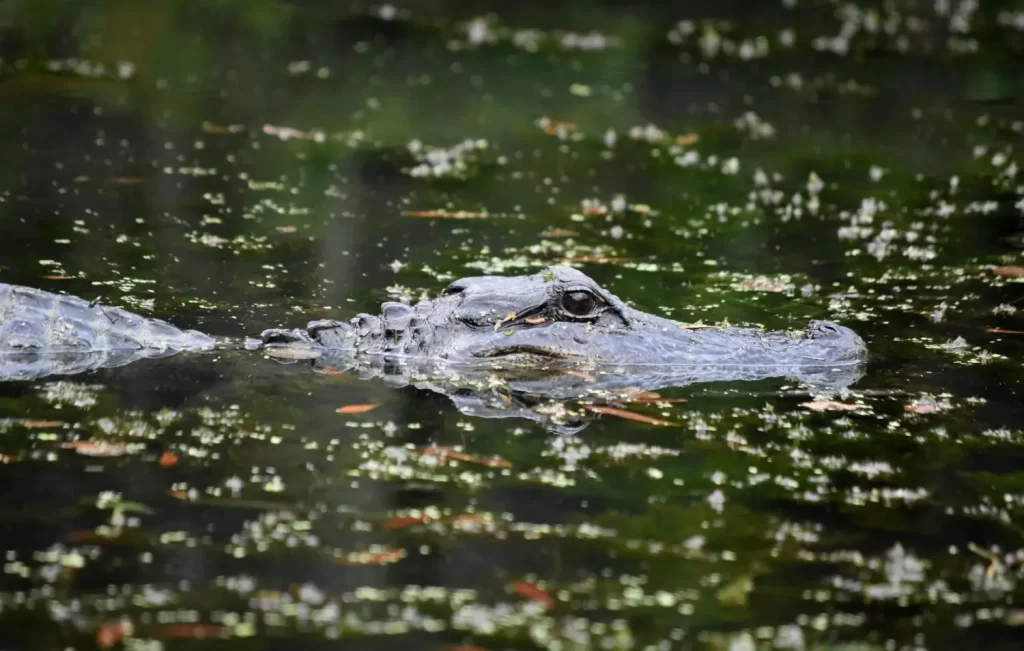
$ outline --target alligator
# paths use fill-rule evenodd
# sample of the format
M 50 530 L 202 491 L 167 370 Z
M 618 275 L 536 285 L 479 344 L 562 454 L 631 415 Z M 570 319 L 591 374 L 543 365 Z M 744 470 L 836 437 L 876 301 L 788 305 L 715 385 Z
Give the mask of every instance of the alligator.
M 451 394 L 444 386 L 448 380 L 493 384 L 495 376 L 521 393 L 565 399 L 596 391 L 646 390 L 704 382 L 787 377 L 813 387 L 832 389 L 847 387 L 861 377 L 867 353 L 863 340 L 850 329 L 827 321 L 811 321 L 799 334 L 744 327 L 695 327 L 634 309 L 575 268 L 555 266 L 530 276 L 474 276 L 452 282 L 435 298 L 416 303 L 384 302 L 378 315 L 360 314 L 348 321 L 317 320 L 300 329 L 267 329 L 257 337 L 243 339 L 219 338 L 120 309 L 31 288 L 0 284 L 0 380 L 26 380 L 78 373 L 181 353 L 221 350 L 257 350 L 282 362 L 306 361 L 321 372 L 345 370 Z M 475 404 L 487 411 L 485 399 Z

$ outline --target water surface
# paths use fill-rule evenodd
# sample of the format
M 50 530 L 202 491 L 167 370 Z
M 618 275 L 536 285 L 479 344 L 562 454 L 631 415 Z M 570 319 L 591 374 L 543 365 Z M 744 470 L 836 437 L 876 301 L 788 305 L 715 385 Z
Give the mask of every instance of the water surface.
M 832 319 L 858 330 L 873 354 L 864 376 L 847 391 L 821 394 L 789 379 L 699 384 L 658 391 L 662 399 L 618 404 L 632 418 L 570 402 L 572 433 L 527 418 L 476 418 L 439 393 L 344 373 L 324 374 L 239 351 L 180 356 L 82 375 L 0 385 L 0 552 L 0 648 L 111 648 L 676 649 L 1015 649 L 1019 646 L 1024 545 L 1021 277 L 1024 12 L 1013 1 L 709 3 L 643 9 L 612 2 L 489 5 L 485 3 L 111 2 L 12 2 L 0 8 L 0 281 L 78 295 L 226 337 L 374 310 L 384 300 L 414 300 L 466 275 L 533 273 L 553 263 L 574 265 L 638 308 L 680 320 L 797 329 L 812 319 Z

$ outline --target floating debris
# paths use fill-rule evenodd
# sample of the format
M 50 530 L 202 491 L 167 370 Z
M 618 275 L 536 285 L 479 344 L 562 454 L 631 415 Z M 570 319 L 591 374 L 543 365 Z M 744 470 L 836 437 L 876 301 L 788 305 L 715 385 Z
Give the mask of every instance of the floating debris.
M 353 404 L 340 407 L 336 409 L 336 413 L 343 414 L 360 414 L 369 412 L 379 407 L 379 404 L 372 403 L 370 404 Z
M 422 218 L 439 218 L 462 219 L 467 219 L 486 218 L 491 216 L 486 212 L 460 211 L 436 210 L 416 210 L 414 211 L 404 211 L 402 214 L 406 216 Z
M 816 400 L 807 402 L 800 403 L 800 406 L 811 411 L 858 411 L 866 409 L 864 405 L 846 403 L 828 400 Z
M 585 408 L 596 413 L 614 416 L 620 418 L 648 424 L 664 426 L 677 426 L 678 424 L 674 422 L 623 409 L 608 406 L 598 405 L 585 405 Z

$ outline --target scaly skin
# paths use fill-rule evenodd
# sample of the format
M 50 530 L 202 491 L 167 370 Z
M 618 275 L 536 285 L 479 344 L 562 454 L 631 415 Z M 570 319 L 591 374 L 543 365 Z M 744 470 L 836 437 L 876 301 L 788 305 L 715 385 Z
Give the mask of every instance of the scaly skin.
M 0 284 L 0 380 L 26 380 L 51 375 L 68 375 L 101 368 L 119 366 L 144 358 L 163 357 L 183 351 L 211 351 L 215 345 L 214 339 L 200 332 L 181 330 L 163 321 L 143 317 L 118 308 L 102 307 L 72 296 L 58 295 L 31 288 Z
M 260 337 L 259 346 L 302 346 L 361 355 L 381 355 L 399 358 L 429 358 L 457 362 L 495 360 L 536 362 L 566 361 L 636 366 L 701 366 L 787 369 L 852 366 L 864 363 L 867 353 L 862 340 L 850 329 L 825 321 L 812 321 L 799 336 L 747 328 L 695 328 L 633 309 L 579 271 L 568 267 L 553 267 L 532 276 L 506 277 L 491 276 L 467 278 L 451 283 L 438 298 L 409 306 L 398 303 L 385 303 L 379 316 L 360 314 L 349 322 L 315 321 L 302 330 L 266 330 Z M 564 307 L 567 296 L 585 294 L 594 298 L 594 307 L 584 315 L 571 314 Z
M 846 385 L 856 380 L 867 354 L 862 340 L 848 328 L 822 321 L 811 322 L 799 336 L 747 328 L 694 328 L 633 309 L 575 269 L 555 266 L 532 276 L 467 278 L 451 283 L 439 297 L 410 306 L 392 302 L 383 304 L 380 316 L 361 314 L 348 322 L 314 321 L 304 329 L 267 331 L 247 343 L 272 355 L 365 369 L 382 369 L 393 378 L 395 369 L 408 368 L 407 376 L 427 370 L 435 378 L 472 368 L 510 373 L 539 369 L 617 368 L 627 385 L 669 386 L 705 381 L 789 376 L 811 384 Z M 0 379 L 29 379 L 46 375 L 75 373 L 183 351 L 211 351 L 217 343 L 212 337 L 114 308 L 96 306 L 80 299 L 0 283 Z M 541 382 L 553 392 L 565 383 Z

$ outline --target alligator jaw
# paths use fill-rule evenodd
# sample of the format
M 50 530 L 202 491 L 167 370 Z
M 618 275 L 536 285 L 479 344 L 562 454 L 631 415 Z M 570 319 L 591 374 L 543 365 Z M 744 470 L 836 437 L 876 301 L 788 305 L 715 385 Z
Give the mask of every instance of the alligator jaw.
M 533 356 L 548 359 L 556 359 L 561 360 L 572 359 L 578 356 L 549 347 L 530 345 L 511 345 L 501 347 L 493 348 L 473 353 L 473 357 L 484 358 L 498 358 L 514 356 Z
M 627 327 L 594 327 L 581 323 L 561 322 L 502 333 L 479 332 L 465 338 L 475 342 L 455 352 L 448 359 L 488 359 L 527 355 L 539 360 L 580 360 L 599 365 L 682 367 L 698 366 L 783 368 L 848 366 L 862 364 L 867 357 L 863 342 L 850 329 L 827 322 L 811 322 L 802 333 L 768 332 L 753 328 L 689 328 L 684 324 L 634 310 L 626 307 Z

